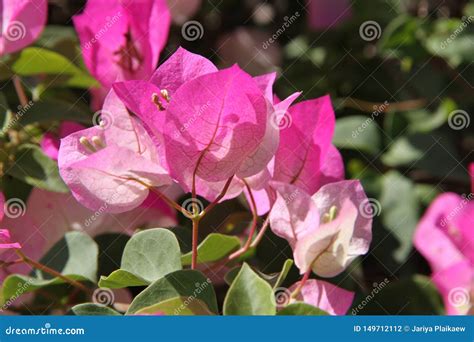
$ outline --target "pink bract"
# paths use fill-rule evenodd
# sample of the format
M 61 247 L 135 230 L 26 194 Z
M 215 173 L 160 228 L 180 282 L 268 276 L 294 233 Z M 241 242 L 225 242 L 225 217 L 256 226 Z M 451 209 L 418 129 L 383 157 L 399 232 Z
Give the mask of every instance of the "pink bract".
M 85 127 L 83 125 L 73 122 L 66 121 L 60 124 L 59 130 L 57 135 L 51 132 L 45 133 L 40 143 L 40 145 L 44 153 L 53 160 L 57 160 L 60 144 L 60 139 L 64 138 L 69 135 L 73 133 L 84 129 Z
M 299 294 L 295 299 L 314 306 L 332 315 L 345 315 L 351 306 L 355 295 L 354 293 L 338 287 L 325 281 L 313 279 L 309 279 L 303 286 Z M 290 287 L 288 291 L 293 292 L 299 284 L 299 281 Z
M 160 165 L 157 151 L 153 142 L 139 121 L 130 115 L 112 90 L 105 101 L 101 116 L 102 124 L 72 134 L 61 140 L 61 145 L 58 157 L 58 163 L 61 176 L 66 183 L 77 200 L 90 209 L 95 210 L 105 207 L 103 211 L 119 213 L 133 209 L 140 205 L 148 196 L 149 188 L 169 185 L 171 181 L 165 169 Z
M 47 15 L 47 0 L 0 0 L 0 26 L 1 30 L 0 39 L 0 56 L 18 51 L 29 45 L 37 39 L 43 30 L 46 23 Z
M 322 0 L 308 0 L 309 14 L 309 26 L 315 30 L 324 30 L 334 28 L 350 18 L 352 15 L 351 2 L 348 0 L 333 0 L 329 2 Z
M 22 246 L 18 243 L 14 242 L 11 241 L 10 232 L 9 230 L 5 229 L 0 229 L 0 253 L 7 249 L 20 249 L 21 247 Z

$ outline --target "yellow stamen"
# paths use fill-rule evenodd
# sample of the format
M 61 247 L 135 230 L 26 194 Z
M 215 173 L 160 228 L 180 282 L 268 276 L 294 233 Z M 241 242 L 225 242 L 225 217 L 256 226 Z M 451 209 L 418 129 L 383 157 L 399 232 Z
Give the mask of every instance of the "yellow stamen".
M 96 148 L 93 146 L 87 137 L 82 136 L 79 140 L 80 144 L 84 146 L 89 152 L 93 152 L 91 153 L 97 152 Z

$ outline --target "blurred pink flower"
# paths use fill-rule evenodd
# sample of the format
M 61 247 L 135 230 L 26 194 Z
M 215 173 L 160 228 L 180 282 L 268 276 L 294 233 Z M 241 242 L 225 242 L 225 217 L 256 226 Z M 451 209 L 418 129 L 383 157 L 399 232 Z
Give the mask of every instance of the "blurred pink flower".
M 0 0 L 0 26 L 1 30 L 0 37 L 0 56 L 18 51 L 27 46 L 37 39 L 43 30 L 47 19 L 47 0 Z
M 472 192 L 469 196 L 460 196 L 454 193 L 444 193 L 436 198 L 430 206 L 418 224 L 414 237 L 414 244 L 418 251 L 426 258 L 432 269 L 432 278 L 444 299 L 447 315 L 466 314 L 473 308 L 474 280 L 474 232 L 473 228 L 474 218 L 474 204 Z
M 345 290 L 325 281 L 313 279 L 306 281 L 297 297 L 295 299 L 314 306 L 332 315 L 345 315 L 350 308 L 354 298 L 354 292 Z M 299 281 L 291 286 L 288 290 L 292 292 L 297 288 L 300 283 Z
M 73 17 L 74 24 L 79 36 L 85 64 L 91 73 L 101 84 L 106 90 L 99 93 L 93 92 L 94 96 L 103 97 L 116 80 L 145 79 L 151 75 L 157 64 L 160 53 L 167 41 L 171 20 L 170 13 L 165 0 L 144 0 L 140 1 L 126 0 L 89 0 L 83 12 Z M 95 99 L 96 105 L 101 101 Z
M 352 14 L 351 3 L 349 0 L 333 0 L 330 2 L 323 0 L 308 0 L 309 20 L 309 24 L 312 29 L 317 30 L 323 30 L 330 29 L 339 25 L 345 21 L 351 18 Z
M 173 21 L 177 24 L 180 25 L 184 23 L 195 15 L 200 8 L 203 0 L 167 0 L 168 5 L 170 10 Z

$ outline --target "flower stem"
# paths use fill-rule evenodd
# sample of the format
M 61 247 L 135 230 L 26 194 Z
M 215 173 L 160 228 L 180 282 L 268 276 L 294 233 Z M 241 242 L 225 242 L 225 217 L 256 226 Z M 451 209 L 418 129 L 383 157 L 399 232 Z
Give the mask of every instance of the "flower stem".
M 19 250 L 16 250 L 16 252 L 23 261 L 33 267 L 51 275 L 59 278 L 77 288 L 85 292 L 87 292 L 90 290 L 88 288 L 79 282 L 72 279 L 63 275 L 60 273 L 42 264 L 31 259 Z
M 18 75 L 13 75 L 12 81 L 20 103 L 22 107 L 26 107 L 28 104 L 28 99 L 22 85 L 21 80 Z
M 299 283 L 297 287 L 291 294 L 291 299 L 296 299 L 299 294 L 307 281 L 308 280 L 311 273 L 311 268 L 309 268 L 307 272 L 304 275 L 302 279 Z
M 200 218 L 195 216 L 192 220 L 192 258 L 191 269 L 196 269 L 198 261 L 198 244 L 199 228 L 199 224 Z

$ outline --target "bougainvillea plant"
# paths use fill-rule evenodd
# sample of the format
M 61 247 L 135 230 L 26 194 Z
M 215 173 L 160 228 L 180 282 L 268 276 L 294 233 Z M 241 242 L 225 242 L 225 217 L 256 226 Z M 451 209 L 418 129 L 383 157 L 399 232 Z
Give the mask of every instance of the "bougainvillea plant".
M 389 283 L 361 280 L 374 274 L 360 266 L 371 249 L 373 226 L 377 225 L 377 200 L 366 195 L 388 184 L 401 184 L 400 192 L 407 192 L 401 175 L 393 174 L 375 185 L 353 174 L 361 167 L 343 158 L 334 107 L 347 105 L 321 91 L 315 96 L 294 86 L 282 93 L 277 86 L 286 73 L 260 69 L 241 63 L 230 63 L 210 53 L 205 45 L 191 45 L 203 32 L 201 23 L 190 19 L 206 5 L 198 1 L 132 0 L 86 0 L 83 7 L 68 15 L 67 26 L 50 25 L 60 17 L 46 0 L 0 0 L 0 127 L 0 207 L 0 311 L 5 314 L 148 315 L 343 315 L 352 312 L 372 283 L 377 290 Z M 437 197 L 419 223 L 413 241 L 417 250 L 427 259 L 433 273 L 429 284 L 443 297 L 447 314 L 472 314 L 472 301 L 459 306 L 452 298 L 473 291 L 472 193 L 469 198 L 446 192 Z M 350 23 L 359 10 L 348 1 L 335 1 L 332 5 L 316 0 L 307 2 L 308 31 L 331 31 Z M 212 9 L 202 21 L 211 28 L 219 24 Z M 371 121 L 351 132 L 354 139 L 370 130 Z M 398 190 L 384 192 L 389 213 Z M 275 37 L 262 43 L 266 52 L 275 51 Z M 172 22 L 181 26 L 181 39 L 177 39 Z M 253 19 L 264 22 L 266 6 Z M 347 286 L 347 278 L 353 279 L 359 286 Z M 301 16 L 297 11 L 288 28 Z M 238 34 L 239 44 L 249 43 Z M 316 65 L 319 54 L 310 55 Z

